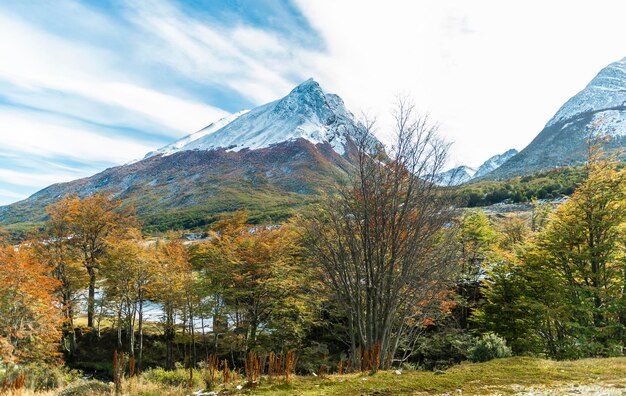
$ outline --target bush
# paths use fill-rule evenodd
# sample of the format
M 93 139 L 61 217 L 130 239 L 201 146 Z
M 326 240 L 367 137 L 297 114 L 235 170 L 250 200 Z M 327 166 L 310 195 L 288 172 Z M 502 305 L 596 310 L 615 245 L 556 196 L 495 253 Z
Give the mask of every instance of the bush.
M 151 382 L 178 387 L 187 387 L 189 384 L 189 370 L 177 365 L 176 369 L 171 371 L 167 371 L 161 368 L 156 368 L 145 371 L 142 375 L 142 377 Z M 193 378 L 191 386 L 194 387 L 201 387 L 204 385 L 202 381 L 203 376 L 201 372 L 197 370 L 193 370 Z
M 36 391 L 56 389 L 74 381 L 79 377 L 80 372 L 73 370 L 69 370 L 62 366 L 50 365 L 43 363 L 34 363 L 25 366 L 26 380 L 27 387 Z
M 0 377 L 0 382 L 5 382 L 10 383 L 14 382 L 19 375 L 23 375 L 25 388 L 36 391 L 47 391 L 56 389 L 76 380 L 80 373 L 74 370 L 69 370 L 61 366 L 38 362 L 40 363 L 32 363 L 22 366 L 9 367 Z
M 308 346 L 300 349 L 296 368 L 297 372 L 307 374 L 317 373 L 321 365 L 330 367 L 332 366 L 336 366 L 337 360 L 329 358 L 329 350 L 328 345 L 324 343 L 313 342 Z
M 503 358 L 512 356 L 511 349 L 506 344 L 505 340 L 499 336 L 493 333 L 488 333 L 479 338 L 473 346 L 469 348 L 468 355 L 469 360 L 473 362 L 485 362 L 497 358 Z
M 444 369 L 459 363 L 467 359 L 468 349 L 475 344 L 475 339 L 472 335 L 462 331 L 454 329 L 444 331 L 436 332 L 421 337 L 414 355 L 417 359 L 420 366 L 427 370 Z

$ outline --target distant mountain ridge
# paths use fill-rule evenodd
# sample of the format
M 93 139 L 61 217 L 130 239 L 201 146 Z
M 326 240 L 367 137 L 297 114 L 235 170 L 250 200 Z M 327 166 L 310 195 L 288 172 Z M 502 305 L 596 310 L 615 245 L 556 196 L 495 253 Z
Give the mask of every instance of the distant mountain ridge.
M 462 165 L 441 173 L 437 177 L 437 184 L 444 186 L 455 186 L 466 183 L 472 180 L 482 177 L 492 171 L 503 165 L 503 164 L 519 152 L 515 149 L 510 149 L 503 153 L 492 156 L 477 168 L 474 168 Z
M 437 184 L 443 186 L 456 186 L 467 182 L 472 180 L 477 170 L 478 169 L 470 167 L 463 165 L 458 166 L 438 174 L 435 179 Z
M 611 137 L 610 141 L 605 147 L 610 150 L 626 147 L 626 58 L 607 66 L 598 73 L 586 87 L 566 102 L 547 123 L 543 129 L 528 146 L 500 167 L 485 176 L 489 179 L 506 179 L 514 176 L 525 175 L 552 168 L 579 164 L 585 160 L 588 134 L 592 131 L 596 134 L 603 134 Z
M 517 149 L 510 149 L 505 152 L 501 154 L 495 155 L 490 158 L 483 163 L 478 169 L 473 176 L 473 178 L 480 178 L 497 169 L 518 153 Z
M 352 171 L 355 148 L 351 137 L 360 127 L 339 96 L 325 93 L 316 81 L 310 79 L 296 87 L 282 99 L 226 117 L 195 133 L 147 154 L 144 159 L 108 169 L 93 176 L 65 183 L 55 184 L 40 191 L 25 200 L 0 208 L 0 224 L 6 225 L 37 222 L 45 218 L 44 208 L 67 194 L 75 193 L 81 196 L 96 192 L 111 193 L 136 207 L 140 218 L 149 226 L 165 228 L 187 221 L 183 226 L 198 225 L 214 214 L 244 208 L 269 216 L 280 217 L 292 208 L 315 200 L 320 192 L 330 190 L 338 178 L 346 177 Z

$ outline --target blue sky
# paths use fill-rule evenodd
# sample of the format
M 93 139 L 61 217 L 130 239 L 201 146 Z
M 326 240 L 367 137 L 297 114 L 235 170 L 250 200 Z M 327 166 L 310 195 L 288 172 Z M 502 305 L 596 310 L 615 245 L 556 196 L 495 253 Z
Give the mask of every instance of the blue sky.
M 581 89 L 604 65 L 626 56 L 624 6 L 618 1 L 579 2 L 570 0 L 510 2 L 503 6 L 498 0 L 404 1 L 257 0 L 53 1 L 0 1 L 0 205 L 17 201 L 50 184 L 75 179 L 139 158 L 148 152 L 195 131 L 225 115 L 279 98 L 300 82 L 312 76 L 328 91 L 338 93 L 355 113 L 363 111 L 379 116 L 383 128 L 395 94 L 411 94 L 421 112 L 429 112 L 441 123 L 443 135 L 455 143 L 451 165 L 460 162 L 476 165 L 491 155 L 512 147 L 523 148 L 567 99 Z

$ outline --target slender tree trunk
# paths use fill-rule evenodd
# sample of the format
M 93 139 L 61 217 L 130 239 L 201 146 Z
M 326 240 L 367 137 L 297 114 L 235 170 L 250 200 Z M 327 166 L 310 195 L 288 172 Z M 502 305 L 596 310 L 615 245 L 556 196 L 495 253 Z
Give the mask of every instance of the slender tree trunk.
M 216 304 L 214 313 L 213 314 L 212 326 L 213 334 L 213 343 L 214 353 L 218 354 L 217 353 L 218 343 L 218 335 L 219 327 L 221 324 L 220 312 L 219 305 L 220 304 L 219 299 L 219 297 L 216 293 L 215 298 Z
M 95 299 L 96 273 L 96 269 L 92 266 L 87 267 L 89 276 L 88 297 L 88 305 L 87 309 L 88 319 L 88 327 L 94 329 Z
M 121 352 L 123 347 L 122 338 L 122 304 L 121 302 L 119 308 L 118 306 L 117 319 L 117 349 Z
M 204 320 L 204 314 L 202 314 L 200 318 L 201 320 L 202 332 L 202 336 L 203 344 L 205 352 L 205 360 L 208 360 L 209 353 L 208 350 L 208 341 L 206 335 Z
M 134 328 L 136 313 L 136 307 L 135 303 L 131 304 L 129 301 L 128 306 L 129 317 L 128 320 L 128 329 L 129 335 L 128 333 L 129 343 L 129 357 L 135 357 L 135 335 Z
M 166 370 L 173 370 L 173 342 L 175 335 L 173 315 L 173 310 L 169 303 L 166 307 L 166 327 L 165 331 L 166 347 Z
M 64 292 L 63 295 L 63 303 L 65 314 L 66 322 L 64 327 L 63 335 L 67 340 L 69 344 L 69 348 L 68 353 L 70 359 L 74 358 L 76 351 L 76 337 L 74 329 L 74 316 L 70 292 Z
M 189 306 L 190 329 L 191 341 L 191 351 L 190 351 L 192 362 L 192 367 L 195 367 L 197 360 L 196 342 L 195 337 L 195 329 L 193 311 L 192 304 L 190 301 Z
M 138 372 L 141 372 L 142 368 L 143 344 L 143 292 L 140 292 L 139 304 L 138 321 L 138 338 L 138 362 L 137 366 L 138 368 Z
M 354 319 L 351 312 L 352 311 L 348 311 L 348 320 L 350 337 L 351 353 L 351 357 L 353 368 L 354 368 L 357 362 L 358 357 L 357 353 L 356 336 L 354 326 Z
M 100 338 L 101 336 L 101 327 L 102 317 L 104 313 L 104 308 L 101 303 L 100 305 L 96 321 L 97 323 L 97 337 Z
M 186 312 L 183 313 L 182 331 L 182 335 L 183 357 L 183 362 L 188 368 L 190 365 L 190 361 L 188 353 L 188 346 L 185 337 L 188 330 L 187 327 L 187 316 Z
M 253 318 L 250 323 L 250 340 L 252 347 L 256 346 L 257 333 L 257 329 L 258 325 L 256 316 L 254 315 L 253 314 Z M 250 348 L 250 345 L 247 347 Z

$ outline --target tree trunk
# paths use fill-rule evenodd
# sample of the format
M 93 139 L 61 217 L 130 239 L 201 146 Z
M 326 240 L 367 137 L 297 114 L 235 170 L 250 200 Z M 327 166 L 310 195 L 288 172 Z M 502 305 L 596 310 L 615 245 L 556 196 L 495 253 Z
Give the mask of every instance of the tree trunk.
M 138 361 L 137 368 L 140 373 L 142 369 L 142 364 L 143 342 L 143 294 L 141 291 L 140 296 L 139 303 L 138 322 L 139 320 L 138 327 Z
M 135 335 L 134 328 L 136 312 L 136 306 L 133 302 L 132 306 L 129 301 L 128 306 L 128 311 L 129 315 L 128 320 L 128 329 L 129 335 L 128 333 L 129 345 L 129 357 L 135 357 L 134 349 L 135 351 Z
M 189 306 L 190 329 L 191 341 L 191 351 L 192 367 L 195 367 L 197 360 L 196 342 L 195 337 L 195 333 L 194 318 L 193 313 L 192 304 L 190 301 Z
M 353 370 L 357 362 L 358 356 L 357 351 L 356 340 L 356 336 L 354 326 L 354 320 L 352 315 L 349 310 L 348 318 L 350 337 L 351 353 L 352 367 Z
M 96 269 L 92 266 L 87 267 L 89 276 L 88 297 L 88 308 L 87 306 L 88 321 L 87 326 L 93 329 L 94 327 L 95 300 L 96 273 Z
M 121 352 L 123 347 L 122 338 L 122 307 L 121 302 L 119 308 L 118 306 L 117 319 L 117 349 Z
M 250 340 L 252 347 L 256 346 L 257 332 L 257 326 L 258 328 L 257 320 L 256 316 L 254 316 L 250 324 Z M 248 344 L 248 349 L 251 349 L 250 344 Z
M 166 370 L 173 370 L 173 342 L 175 335 L 173 316 L 173 310 L 169 305 L 166 309 L 166 327 L 165 331 L 166 347 Z
M 205 360 L 208 360 L 209 355 L 208 348 L 208 341 L 206 335 L 204 320 L 204 314 L 202 314 L 200 320 L 201 318 L 202 336 L 203 344 L 205 352 Z
M 63 302 L 65 317 L 66 321 L 64 326 L 63 337 L 67 340 L 69 344 L 68 356 L 71 360 L 75 356 L 76 350 L 76 337 L 74 329 L 74 315 L 72 306 L 71 295 L 66 291 L 63 295 Z

